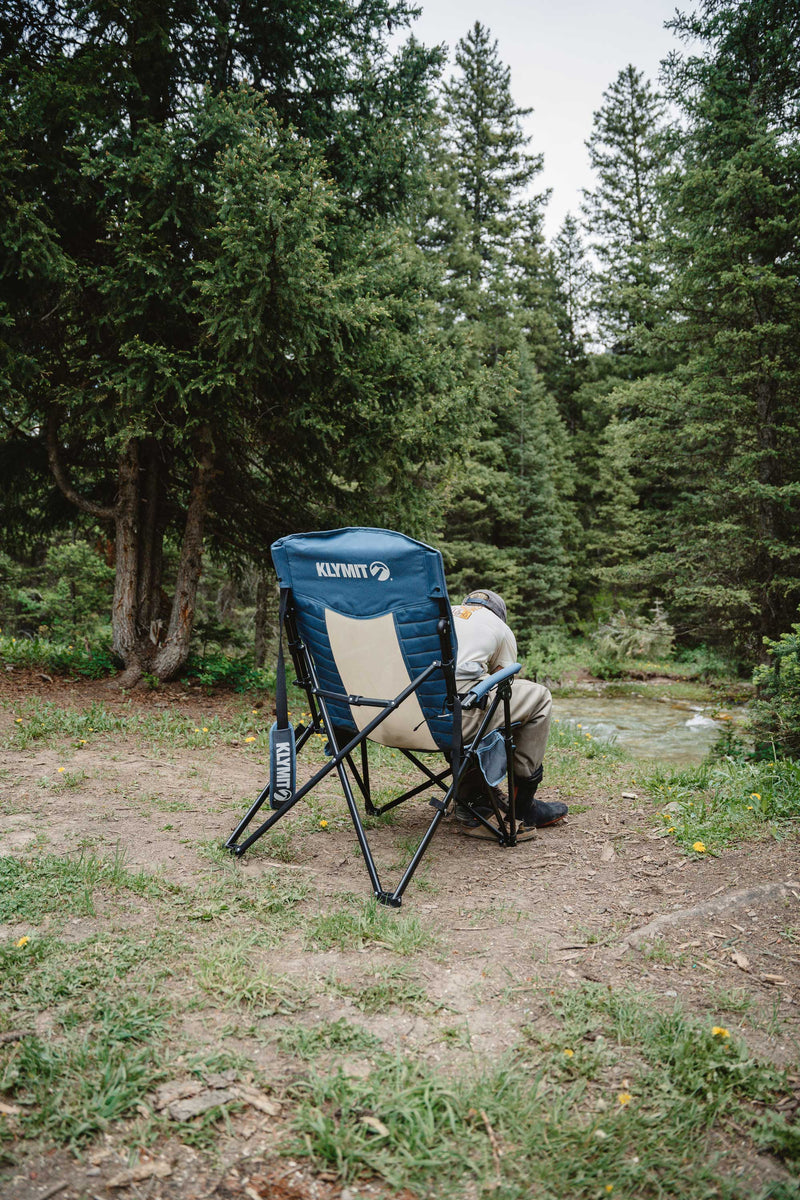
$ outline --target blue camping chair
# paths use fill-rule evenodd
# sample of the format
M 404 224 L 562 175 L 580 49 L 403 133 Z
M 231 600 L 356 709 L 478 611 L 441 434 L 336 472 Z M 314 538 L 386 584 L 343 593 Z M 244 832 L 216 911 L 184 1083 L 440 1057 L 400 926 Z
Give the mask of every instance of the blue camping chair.
M 453 803 L 459 779 L 477 766 L 490 785 L 508 780 L 508 809 L 500 808 L 491 789 L 486 789 L 494 816 L 467 805 L 485 831 L 502 846 L 515 846 L 518 833 L 514 801 L 513 728 L 510 717 L 511 684 L 520 664 L 502 669 L 459 696 L 455 680 L 456 642 L 440 552 L 397 532 L 367 528 L 352 528 L 282 537 L 270 548 L 280 585 L 280 634 L 275 723 L 270 732 L 270 778 L 225 845 L 239 857 L 333 771 L 337 772 L 376 900 L 397 908 L 431 840 Z M 367 815 L 378 815 L 431 789 L 437 793 L 430 803 L 435 812 L 397 886 L 391 892 L 382 886 L 356 802 L 354 787 L 361 793 Z M 371 798 L 367 740 L 398 749 L 423 774 L 422 782 L 376 809 Z M 288 719 L 283 650 L 284 630 L 299 686 L 306 691 L 310 724 L 293 728 Z M 326 735 L 328 760 L 307 782 L 297 786 L 295 760 L 313 733 Z M 461 711 L 485 705 L 484 717 L 475 736 L 464 745 L 461 734 Z M 267 800 L 273 811 L 267 820 L 239 841 Z M 446 765 L 434 770 L 418 756 L 431 751 L 445 755 Z M 502 729 L 489 730 L 500 704 L 504 719 Z

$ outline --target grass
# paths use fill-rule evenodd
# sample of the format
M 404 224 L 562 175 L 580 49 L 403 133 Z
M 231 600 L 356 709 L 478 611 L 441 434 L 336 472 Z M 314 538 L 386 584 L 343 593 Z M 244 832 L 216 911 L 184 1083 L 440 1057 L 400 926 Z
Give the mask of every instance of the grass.
M 339 906 L 309 920 L 306 931 L 307 946 L 322 950 L 337 949 L 344 951 L 364 949 L 368 945 L 380 946 L 399 955 L 406 956 L 422 951 L 429 951 L 436 946 L 435 936 L 424 928 L 416 915 L 400 913 L 379 904 L 375 900 L 342 895 L 339 900 Z
M 245 938 L 234 941 L 226 939 L 201 955 L 193 971 L 194 979 L 210 1000 L 225 1007 L 246 1009 L 258 1017 L 292 1014 L 303 1008 L 309 996 L 306 987 L 255 962 L 257 945 L 263 945 L 260 938 Z
M 334 1021 L 322 1021 L 306 1027 L 298 1024 L 286 1027 L 276 1035 L 276 1042 L 283 1051 L 305 1060 L 313 1060 L 322 1055 L 334 1052 L 348 1054 L 370 1055 L 381 1051 L 382 1044 L 379 1038 L 365 1029 L 342 1018 Z
M 759 1038 L 786 1039 L 786 1012 L 758 1016 L 750 987 L 707 986 L 698 1017 L 631 990 L 576 981 L 563 991 L 552 983 L 556 966 L 530 940 L 522 972 L 486 961 L 488 982 L 478 981 L 463 955 L 445 958 L 448 940 L 430 903 L 392 911 L 362 896 L 336 895 L 321 912 L 309 850 L 328 853 L 346 825 L 339 799 L 293 825 L 288 820 L 254 849 L 262 875 L 242 871 L 213 838 L 197 843 L 197 875 L 191 884 L 130 869 L 122 855 L 33 853 L 0 859 L 0 922 L 16 926 L 0 947 L 4 999 L 0 1032 L 25 1035 L 0 1043 L 0 1102 L 15 1113 L 0 1115 L 0 1155 L 12 1174 L 25 1167 L 26 1137 L 44 1151 L 60 1144 L 87 1151 L 103 1135 L 130 1154 L 173 1138 L 213 1155 L 231 1114 L 219 1107 L 187 1126 L 151 1111 L 151 1093 L 160 1081 L 230 1067 L 246 1078 L 261 1051 L 290 1058 L 284 1116 L 268 1130 L 273 1150 L 302 1158 L 313 1168 L 333 1172 L 338 1188 L 370 1179 L 376 1188 L 416 1197 L 569 1200 L 744 1197 L 795 1197 L 800 1158 L 797 1128 L 778 1105 L 792 1091 L 785 1073 L 753 1053 L 726 1022 L 757 1028 Z M 554 729 L 545 782 L 572 797 L 611 796 L 630 786 L 653 801 L 653 818 L 670 803 L 684 849 L 701 837 L 712 851 L 734 840 L 771 832 L 784 837 L 795 819 L 795 776 L 785 765 L 724 762 L 682 772 L 649 771 L 580 731 Z M 136 739 L 162 753 L 166 745 L 191 749 L 195 780 L 213 788 L 213 750 L 238 742 L 237 754 L 259 753 L 252 709 L 198 728 L 176 714 L 140 715 L 128 706 L 118 715 L 96 705 L 67 714 L 37 702 L 13 708 L 14 745 L 39 747 Z M 519 910 L 477 883 L 456 923 L 493 925 L 514 935 Z M 474 1024 L 464 1016 L 463 996 L 490 1007 L 502 992 L 514 1027 L 500 1030 L 505 1056 L 486 1051 L 486 1011 Z M 407 773 L 404 758 L 372 746 L 369 758 L 378 795 L 391 795 Z M 158 825 L 183 802 L 162 799 L 144 778 L 132 800 Z M 776 1177 L 783 1163 L 787 1177 L 768 1188 L 733 1170 L 759 1153 L 771 1155 Z M 387 854 L 403 858 L 411 848 L 401 808 L 383 842 Z M 578 941 L 594 944 L 606 939 L 587 925 L 575 925 Z M 308 872 L 271 867 L 264 860 L 285 858 L 312 867 Z M 93 917 L 93 936 L 77 939 L 73 918 Z M 675 962 L 665 942 L 648 948 L 653 962 Z M 790 946 L 800 942 L 796 923 L 783 931 Z M 726 1164 L 722 1154 L 734 1147 L 740 1157 Z M 50 772 L 51 787 L 69 784 Z
M 267 744 L 266 716 L 254 715 L 249 704 L 244 704 L 240 712 L 224 720 L 217 717 L 209 718 L 200 724 L 176 711 L 168 710 L 152 713 L 139 711 L 129 701 L 120 712 L 114 712 L 94 702 L 84 709 L 63 708 L 36 696 L 13 705 L 3 704 L 14 713 L 12 743 L 17 749 L 26 749 L 41 742 L 70 741 L 77 747 L 96 742 L 100 739 L 130 737 L 178 749 L 206 749 L 218 744 L 240 743 L 244 752 L 263 754 Z M 254 738 L 253 742 L 245 742 L 248 737 Z
M 388 967 L 374 972 L 365 981 L 356 983 L 332 977 L 328 982 L 332 992 L 352 1001 L 361 1012 L 372 1015 L 398 1008 L 410 1013 L 429 1014 L 443 1007 L 430 997 L 429 990 L 402 967 Z
M 112 859 L 102 859 L 82 851 L 76 858 L 65 858 L 54 855 L 41 855 L 24 859 L 0 856 L 0 921 L 38 924 L 47 913 L 67 914 L 80 917 L 95 915 L 94 894 L 98 887 L 119 894 L 127 892 L 140 896 L 157 897 L 162 890 L 157 878 L 145 872 L 131 872 L 124 866 L 124 855 L 118 850 Z
M 759 762 L 731 759 L 716 762 L 709 760 L 697 766 L 676 770 L 666 770 L 657 766 L 646 771 L 641 785 L 661 810 L 662 828 L 690 853 L 698 842 L 712 853 L 747 837 L 769 835 L 784 838 L 796 830 L 800 812 L 800 761 Z
M 728 1122 L 746 1123 L 753 1140 L 796 1160 L 792 1128 L 774 1113 L 767 1120 L 761 1108 L 787 1093 L 788 1081 L 778 1069 L 754 1059 L 726 1031 L 701 1025 L 680 1012 L 662 1013 L 638 996 L 587 985 L 549 1000 L 561 1028 L 549 1042 L 531 1030 L 529 1041 L 495 1067 L 452 1076 L 430 1067 L 385 1054 L 378 1058 L 368 1078 L 313 1072 L 296 1085 L 298 1140 L 292 1150 L 350 1182 L 377 1176 L 392 1188 L 445 1197 L 462 1197 L 470 1186 L 508 1200 L 526 1200 L 529 1196 L 591 1198 L 614 1194 L 642 1198 L 678 1195 L 689 1198 L 753 1196 L 746 1183 L 728 1179 L 712 1141 Z

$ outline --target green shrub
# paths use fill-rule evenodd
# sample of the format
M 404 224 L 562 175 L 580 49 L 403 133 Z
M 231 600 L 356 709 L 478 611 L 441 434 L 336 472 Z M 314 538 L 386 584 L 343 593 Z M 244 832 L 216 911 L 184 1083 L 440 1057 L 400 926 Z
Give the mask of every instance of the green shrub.
M 674 641 L 674 632 L 658 599 L 652 610 L 652 619 L 639 615 L 629 615 L 621 610 L 615 613 L 604 623 L 600 625 L 593 638 L 598 659 L 602 662 L 613 664 L 633 659 L 670 657 Z
M 752 707 L 751 729 L 755 739 L 757 755 L 800 758 L 800 624 L 794 624 L 789 632 L 784 633 L 776 642 L 765 641 L 770 661 L 755 670 L 753 681 L 757 688 L 757 697 Z
M 33 637 L 0 635 L 0 661 L 8 666 L 34 668 L 51 674 L 84 676 L 90 678 L 103 678 L 118 671 L 122 664 L 110 647 L 110 628 L 107 632 L 107 639 L 101 639 L 92 646 L 86 641 L 82 647 L 40 636 Z
M 275 687 L 275 670 L 266 668 L 256 668 L 245 656 L 233 657 L 220 652 L 214 652 L 201 657 L 195 654 L 190 655 L 182 674 L 197 680 L 201 684 L 207 687 L 220 686 L 231 687 L 235 692 L 256 691 L 273 691 Z

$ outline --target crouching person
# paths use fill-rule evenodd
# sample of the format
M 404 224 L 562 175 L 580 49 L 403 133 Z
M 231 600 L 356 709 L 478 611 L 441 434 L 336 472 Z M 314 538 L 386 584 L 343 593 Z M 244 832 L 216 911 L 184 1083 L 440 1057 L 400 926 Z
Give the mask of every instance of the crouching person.
M 514 765 L 516 784 L 516 816 L 525 831 L 562 821 L 569 810 L 562 802 L 546 802 L 536 798 L 536 792 L 543 775 L 543 761 L 550 727 L 552 702 L 549 690 L 542 685 L 516 676 L 513 682 L 510 705 L 512 722 L 519 725 L 514 731 Z M 517 662 L 516 638 L 506 622 L 507 612 L 502 596 L 488 589 L 478 589 L 469 593 L 461 605 L 453 608 L 453 622 L 458 644 L 456 674 L 457 687 L 461 694 L 493 672 Z M 455 812 L 456 819 L 466 831 L 480 828 L 480 823 L 461 802 L 466 800 L 485 815 L 491 815 L 491 809 L 480 772 L 477 767 L 460 779 Z M 477 731 L 484 715 L 478 708 L 463 712 L 463 740 L 468 741 Z M 504 717 L 502 704 L 492 720 L 490 728 L 502 727 Z M 497 802 L 505 803 L 501 795 Z

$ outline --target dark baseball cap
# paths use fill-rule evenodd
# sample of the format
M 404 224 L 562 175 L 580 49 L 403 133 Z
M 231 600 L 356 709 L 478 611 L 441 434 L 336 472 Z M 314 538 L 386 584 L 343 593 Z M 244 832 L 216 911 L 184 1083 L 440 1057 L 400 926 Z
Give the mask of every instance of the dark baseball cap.
M 504 601 L 498 593 L 488 589 L 477 589 L 470 592 L 463 601 L 463 605 L 482 606 L 487 608 L 505 623 L 507 618 L 507 609 Z

